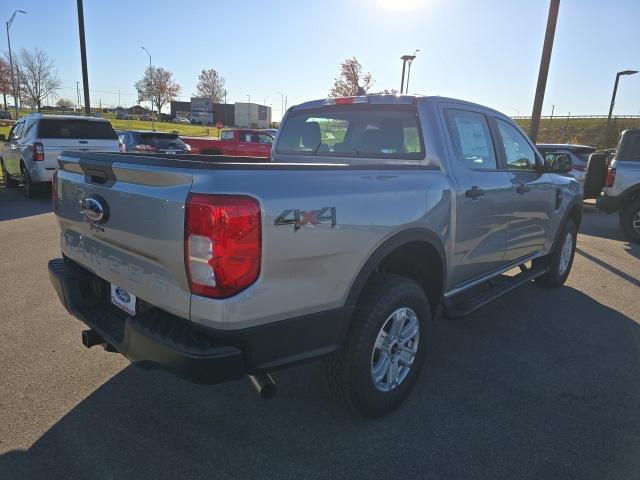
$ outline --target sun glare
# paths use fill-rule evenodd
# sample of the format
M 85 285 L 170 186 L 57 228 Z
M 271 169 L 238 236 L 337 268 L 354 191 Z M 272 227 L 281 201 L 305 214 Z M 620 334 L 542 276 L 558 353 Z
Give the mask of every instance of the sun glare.
M 384 9 L 392 11 L 408 11 L 413 10 L 423 4 L 425 0 L 377 0 L 378 4 L 382 6 Z

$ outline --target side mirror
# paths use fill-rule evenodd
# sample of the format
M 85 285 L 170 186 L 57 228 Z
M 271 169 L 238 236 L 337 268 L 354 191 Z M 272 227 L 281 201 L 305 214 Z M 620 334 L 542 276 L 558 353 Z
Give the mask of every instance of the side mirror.
M 0 134 L 0 142 L 6 142 L 6 136 L 4 134 Z
M 545 158 L 544 171 L 548 173 L 569 173 L 572 169 L 572 162 L 571 158 L 568 154 L 564 153 L 546 153 Z

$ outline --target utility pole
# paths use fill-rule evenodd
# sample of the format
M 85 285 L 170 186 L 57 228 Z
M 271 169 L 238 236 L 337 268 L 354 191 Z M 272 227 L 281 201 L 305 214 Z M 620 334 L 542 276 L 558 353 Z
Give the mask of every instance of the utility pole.
M 533 143 L 536 143 L 540 124 L 540 119 L 544 98 L 553 44 L 559 9 L 560 0 L 550 0 L 550 5 L 540 66 L 533 108 L 529 135 Z
M 16 85 L 13 67 L 11 46 L 10 41 L 10 36 L 9 31 L 15 17 L 17 13 L 22 13 L 26 14 L 27 12 L 20 10 L 15 10 L 10 18 L 6 23 L 6 28 L 8 47 L 8 51 L 10 63 L 11 77 L 13 94 L 14 98 L 14 106 L 16 121 L 19 117 L 18 106 L 18 100 L 19 94 L 17 94 Z
M 405 82 L 405 70 L 407 62 L 411 62 L 415 59 L 415 55 L 404 55 L 400 58 L 403 62 L 401 81 L 401 85 L 400 94 L 404 93 L 405 89 L 404 90 Z
M 121 105 L 121 101 L 120 97 L 121 93 L 119 89 L 118 91 L 118 107 L 122 106 Z
M 88 77 L 86 51 L 83 8 L 83 0 L 77 0 L 77 8 L 79 32 L 81 59 L 84 95 L 85 109 L 85 114 L 90 116 L 90 101 Z
M 555 105 L 552 105 L 552 109 L 550 119 L 548 130 L 549 130 L 549 134 L 551 133 L 551 129 L 553 117 L 554 113 Z
M 77 99 L 77 107 L 79 111 L 80 109 L 80 100 L 79 85 L 79 81 L 76 81 Z
M 609 133 L 610 124 L 615 103 L 617 92 L 619 80 L 621 76 L 633 75 L 639 72 L 635 70 L 625 70 L 623 71 L 617 72 L 613 90 L 607 121 L 605 135 L 605 144 L 608 138 Z
M 247 110 L 248 116 L 248 123 L 247 127 L 251 127 L 251 116 L 250 112 L 251 106 L 251 98 L 249 94 L 247 94 L 248 100 L 248 112 Z

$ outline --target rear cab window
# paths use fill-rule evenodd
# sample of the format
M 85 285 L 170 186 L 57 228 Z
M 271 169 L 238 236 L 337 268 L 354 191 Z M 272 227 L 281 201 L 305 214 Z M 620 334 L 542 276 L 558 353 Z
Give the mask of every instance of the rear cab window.
M 143 144 L 160 149 L 175 148 L 185 149 L 185 143 L 181 140 L 177 134 L 153 132 L 145 132 L 139 134 Z
M 455 109 L 445 109 L 446 121 L 451 137 L 456 158 L 469 169 L 476 170 L 497 170 L 497 160 L 487 119 L 484 114 L 472 111 Z
M 83 139 L 106 140 L 118 140 L 118 136 L 110 123 L 105 121 L 97 121 L 66 119 L 53 119 L 45 118 L 39 121 L 38 134 L 38 138 L 57 139 Z
M 416 109 L 414 105 L 400 105 L 352 104 L 350 105 L 328 105 L 323 107 L 294 110 L 287 114 L 287 118 L 279 134 L 276 146 L 276 153 L 312 156 L 359 157 L 390 159 L 424 159 L 425 152 Z

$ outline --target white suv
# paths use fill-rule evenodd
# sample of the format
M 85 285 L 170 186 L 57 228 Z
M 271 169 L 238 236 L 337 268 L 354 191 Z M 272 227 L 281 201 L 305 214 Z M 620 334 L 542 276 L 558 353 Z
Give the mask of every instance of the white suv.
M 74 116 L 33 114 L 19 119 L 9 133 L 9 137 L 0 150 L 0 165 L 5 186 L 16 187 L 20 180 L 25 188 L 25 195 L 32 199 L 38 186 L 50 183 L 53 173 L 56 169 L 58 156 L 65 150 L 115 152 L 119 152 L 119 143 L 117 135 L 109 121 L 101 118 Z

